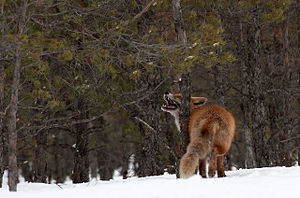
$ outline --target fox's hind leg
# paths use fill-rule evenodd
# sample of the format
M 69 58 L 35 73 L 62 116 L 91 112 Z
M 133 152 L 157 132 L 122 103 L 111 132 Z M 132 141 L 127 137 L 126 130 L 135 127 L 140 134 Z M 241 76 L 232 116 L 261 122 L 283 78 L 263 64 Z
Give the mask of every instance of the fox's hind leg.
M 222 156 L 217 156 L 217 173 L 218 177 L 224 177 L 227 175 L 225 175 L 224 160 L 224 155 L 220 155 Z
M 216 160 L 217 160 L 216 157 L 217 159 L 216 153 L 216 149 L 214 148 L 211 152 L 210 160 L 209 164 L 209 168 L 208 175 L 210 177 L 214 177 L 216 173 L 216 167 L 217 169 L 216 165 L 217 167 Z
M 202 177 L 203 178 L 207 178 L 206 171 L 206 159 L 202 159 L 204 160 L 199 160 L 199 172 Z

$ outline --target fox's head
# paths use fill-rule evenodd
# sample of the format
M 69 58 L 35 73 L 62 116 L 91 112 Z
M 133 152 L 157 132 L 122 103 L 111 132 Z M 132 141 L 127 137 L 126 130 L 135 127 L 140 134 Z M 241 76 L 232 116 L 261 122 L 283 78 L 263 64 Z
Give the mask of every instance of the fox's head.
M 181 102 L 182 98 L 181 94 L 177 94 L 165 93 L 163 97 L 164 101 L 165 99 L 166 104 L 165 104 L 160 108 L 164 111 L 171 113 L 175 118 L 175 123 L 178 130 L 179 131 L 180 131 L 179 116 L 179 109 L 181 105 Z M 207 100 L 207 98 L 203 97 L 191 97 L 190 100 L 190 112 L 191 112 L 195 109 L 205 104 Z
M 172 115 L 177 114 L 179 113 L 179 109 L 181 104 L 182 97 L 181 94 L 174 94 L 168 93 L 166 92 L 163 97 L 164 101 L 165 99 L 166 104 L 165 104 L 160 108 L 164 111 L 171 113 Z M 205 97 L 191 97 L 190 100 L 190 110 L 191 112 L 196 108 L 203 105 L 207 102 L 207 98 Z

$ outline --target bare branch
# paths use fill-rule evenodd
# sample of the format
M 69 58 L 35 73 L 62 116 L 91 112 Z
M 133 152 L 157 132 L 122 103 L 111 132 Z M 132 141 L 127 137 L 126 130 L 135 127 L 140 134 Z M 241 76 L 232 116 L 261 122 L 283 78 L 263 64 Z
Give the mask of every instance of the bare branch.
M 155 132 L 157 131 L 146 122 L 140 118 L 139 117 L 135 117 L 135 119 L 142 123 L 150 129 Z
M 156 2 L 156 0 L 151 0 L 141 12 L 134 16 L 131 20 L 127 20 L 121 23 L 120 26 L 126 26 L 130 23 L 141 17 L 145 12 L 147 12 L 154 2 Z

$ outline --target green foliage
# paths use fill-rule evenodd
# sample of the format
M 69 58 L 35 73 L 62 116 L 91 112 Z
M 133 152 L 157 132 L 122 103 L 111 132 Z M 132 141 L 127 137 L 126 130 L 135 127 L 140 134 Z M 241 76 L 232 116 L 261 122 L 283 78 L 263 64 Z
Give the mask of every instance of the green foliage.
M 67 50 L 65 51 L 60 55 L 60 59 L 64 61 L 68 61 L 72 60 L 73 56 L 73 54 L 71 50 Z
M 259 9 L 256 14 L 258 14 L 261 18 L 263 23 L 279 23 L 285 20 L 285 14 L 283 14 L 287 11 L 291 4 L 291 0 L 281 0 L 277 1 L 269 0 L 251 0 L 249 1 L 240 1 L 238 2 L 238 6 L 246 10 L 252 9 L 256 7 L 260 8 Z M 255 13 L 248 12 L 245 16 L 246 21 L 252 20 L 251 19 Z
M 142 70 L 138 69 L 134 71 L 130 74 L 130 79 L 135 80 L 135 81 L 139 80 L 139 79 L 141 76 L 141 71 Z
M 47 106 L 52 110 L 57 110 L 64 109 L 65 105 L 66 105 L 65 102 L 66 101 L 59 101 L 54 99 L 49 101 L 48 102 Z
M 49 49 L 52 51 L 54 51 L 58 49 L 66 47 L 65 46 L 64 42 L 63 40 L 59 40 L 52 38 L 54 39 L 50 39 L 48 42 L 50 43 L 48 43 L 49 45 Z
M 61 89 L 65 86 L 63 81 L 61 77 L 59 76 L 54 76 L 52 82 L 53 89 L 54 87 L 56 90 L 60 90 Z
M 221 59 L 220 63 L 223 64 L 227 64 L 232 63 L 238 60 L 236 58 L 231 52 L 226 52 L 221 56 Z
M 93 54 L 92 59 L 91 58 L 92 63 L 97 64 L 95 65 L 102 64 L 104 62 L 105 62 L 109 59 L 110 55 L 109 56 L 109 51 L 104 49 L 102 49 L 97 52 L 98 53 Z
M 123 60 L 125 65 L 131 67 L 135 67 L 136 65 L 136 63 L 134 59 L 134 58 L 135 57 L 130 54 L 126 56 L 124 56 Z
M 192 28 L 196 28 L 197 26 L 197 17 L 198 19 L 197 13 L 193 10 L 191 10 L 188 14 L 187 18 L 186 20 L 190 27 L 191 26 Z
M 34 89 L 32 92 L 32 93 L 35 98 L 44 99 L 48 99 L 52 96 L 50 94 L 47 90 L 41 89 Z
M 181 46 L 172 51 L 171 52 L 171 56 L 174 61 L 173 65 L 177 72 L 180 74 L 187 71 L 191 71 L 194 65 L 198 63 L 208 68 L 220 63 L 224 64 L 227 63 L 231 63 L 235 61 L 235 58 L 232 52 L 221 50 L 224 52 L 219 53 L 220 49 L 227 45 L 223 37 L 224 30 L 220 24 L 220 19 L 214 15 L 209 15 L 204 20 L 197 23 L 196 31 L 192 31 L 189 38 L 190 43 L 188 47 Z M 190 21 L 194 24 L 194 20 Z M 195 15 L 195 13 L 192 14 Z M 196 18 L 196 16 L 193 17 Z

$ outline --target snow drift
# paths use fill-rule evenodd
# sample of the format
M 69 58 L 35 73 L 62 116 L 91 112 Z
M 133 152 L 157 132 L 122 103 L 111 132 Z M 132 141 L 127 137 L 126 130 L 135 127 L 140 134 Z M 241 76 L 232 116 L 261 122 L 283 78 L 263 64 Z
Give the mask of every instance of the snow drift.
M 7 180 L 5 178 L 4 188 L 0 190 L 0 197 L 3 198 L 83 198 L 91 197 L 108 198 L 131 198 L 135 197 L 142 198 L 154 198 L 158 197 L 169 198 L 258 198 L 267 198 L 298 197 L 300 193 L 300 166 L 287 168 L 283 167 L 263 168 L 226 171 L 227 177 L 223 178 L 216 178 L 203 179 L 198 174 L 188 179 L 176 179 L 174 175 L 168 175 L 140 178 L 130 178 L 126 180 L 121 179 L 121 177 L 117 177 L 113 180 L 104 182 L 105 181 L 93 180 L 89 183 L 79 184 L 73 184 L 69 182 L 59 186 L 55 184 L 45 184 L 21 182 L 18 186 L 18 192 L 12 193 L 8 192 Z

